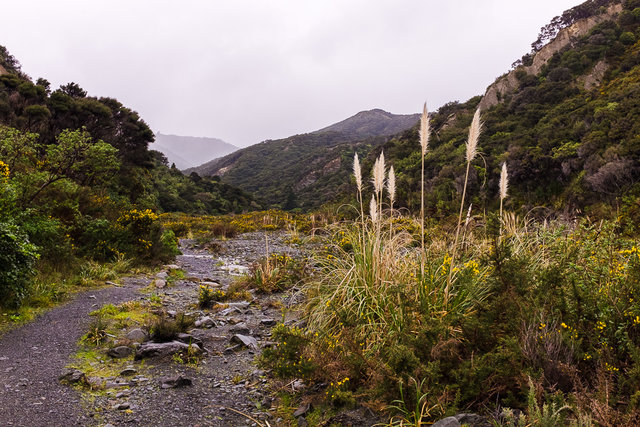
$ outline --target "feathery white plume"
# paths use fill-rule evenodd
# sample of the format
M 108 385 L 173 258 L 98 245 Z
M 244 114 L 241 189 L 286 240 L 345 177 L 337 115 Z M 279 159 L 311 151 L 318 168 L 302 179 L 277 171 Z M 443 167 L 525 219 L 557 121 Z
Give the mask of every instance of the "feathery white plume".
M 354 157 L 353 166 L 353 170 L 358 190 L 360 193 L 362 190 L 362 176 L 361 167 L 357 153 L 355 153 Z
M 478 141 L 481 130 L 482 124 L 480 121 L 480 109 L 478 108 L 475 113 L 469 130 L 469 134 L 466 146 L 466 159 L 469 164 L 475 157 L 477 153 L 477 149 Z
M 426 154 L 428 146 L 429 136 L 430 132 L 427 107 L 426 101 L 423 108 L 423 112 L 421 117 L 420 126 L 420 141 L 422 152 L 422 157 Z
M 472 204 L 470 204 L 468 210 L 465 221 L 465 227 L 467 227 L 470 221 L 471 217 Z
M 374 223 L 377 222 L 377 215 L 378 217 L 377 210 L 377 206 L 374 195 L 372 197 L 370 203 L 370 214 L 371 218 Z
M 376 161 L 374 165 L 373 172 L 373 179 L 372 179 L 375 191 L 379 194 L 381 194 L 384 186 L 385 164 L 384 153 L 382 152 L 379 157 Z
M 392 165 L 389 170 L 387 182 L 387 188 L 389 193 L 390 203 L 392 205 L 395 199 L 396 185 L 396 179 L 394 169 Z
M 508 175 L 506 162 L 504 162 L 502 166 L 502 167 L 499 184 L 500 196 L 501 200 L 507 197 L 508 183 Z

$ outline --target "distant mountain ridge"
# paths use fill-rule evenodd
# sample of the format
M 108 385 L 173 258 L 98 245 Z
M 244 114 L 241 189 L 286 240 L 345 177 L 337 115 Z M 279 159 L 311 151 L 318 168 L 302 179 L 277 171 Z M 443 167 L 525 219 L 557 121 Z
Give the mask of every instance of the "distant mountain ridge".
M 373 110 L 363 111 L 338 123 L 326 127 L 312 133 L 331 132 L 338 132 L 350 135 L 362 137 L 381 136 L 388 136 L 397 134 L 415 125 L 420 118 L 420 114 L 400 115 L 393 114 L 380 109 L 371 109 Z
M 203 176 L 220 175 L 223 181 L 253 193 L 265 206 L 278 207 L 289 209 L 297 208 L 310 209 L 332 200 L 336 193 L 336 189 L 348 183 L 353 154 L 357 151 L 361 156 L 365 156 L 374 148 L 384 143 L 388 137 L 413 127 L 419 121 L 419 115 L 397 115 L 378 109 L 363 111 L 347 119 L 310 133 L 302 134 L 279 140 L 269 140 L 237 151 L 229 155 L 186 170 L 186 173 L 196 172 Z
M 236 146 L 216 138 L 168 135 L 157 133 L 156 138 L 154 143 L 150 144 L 150 149 L 158 151 L 162 153 L 167 157 L 169 164 L 174 163 L 178 169 L 185 169 L 196 166 L 202 163 L 203 159 L 213 159 L 221 157 L 240 149 Z

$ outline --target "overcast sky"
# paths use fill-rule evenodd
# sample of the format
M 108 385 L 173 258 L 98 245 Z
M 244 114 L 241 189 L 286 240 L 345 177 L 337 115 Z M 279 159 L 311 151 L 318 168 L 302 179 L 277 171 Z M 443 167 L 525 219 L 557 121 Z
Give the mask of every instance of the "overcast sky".
M 511 63 L 528 51 L 540 28 L 565 10 L 579 4 L 580 0 L 188 0 L 114 0 L 97 2 L 85 0 L 24 0 L 3 2 L 0 41 L 21 63 L 23 71 L 33 78 L 44 77 L 56 88 L 73 80 L 93 96 L 112 96 L 139 113 L 154 131 L 171 134 L 216 137 L 240 146 L 316 130 L 367 109 L 380 108 L 398 114 L 417 113 L 426 99 L 431 110 L 453 100 L 463 101 L 482 92 L 497 77 L 508 70 Z

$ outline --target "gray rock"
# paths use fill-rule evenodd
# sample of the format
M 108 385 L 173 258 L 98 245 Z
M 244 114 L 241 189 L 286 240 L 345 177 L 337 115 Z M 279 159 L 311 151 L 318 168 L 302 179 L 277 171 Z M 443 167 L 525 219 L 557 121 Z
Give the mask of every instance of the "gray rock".
M 233 314 L 243 314 L 243 312 L 239 309 L 235 307 L 231 307 L 223 310 L 219 313 L 223 316 L 227 316 Z
M 132 405 L 128 402 L 123 402 L 125 403 L 116 404 L 113 408 L 117 410 L 126 410 L 130 408 L 131 406 Z
M 69 384 L 74 384 L 86 380 L 86 375 L 82 371 L 75 369 L 68 369 L 59 376 L 59 381 L 68 383 Z
M 104 382 L 102 378 L 95 376 L 91 376 L 86 379 L 88 385 L 93 389 L 102 389 L 104 385 Z
M 200 281 L 200 285 L 207 286 L 213 288 L 218 288 L 222 286 L 220 283 L 212 281 Z
M 242 322 L 232 326 L 230 329 L 231 333 L 237 334 L 248 335 L 250 331 L 246 324 L 247 323 Z
M 177 337 L 178 340 L 187 344 L 196 344 L 202 348 L 203 348 L 203 344 L 202 340 L 190 334 L 184 333 L 179 333 Z
M 170 388 L 177 388 L 184 387 L 192 385 L 192 380 L 188 378 L 181 375 L 174 377 L 166 377 L 160 380 L 161 388 L 165 389 Z
M 248 336 L 240 334 L 236 334 L 231 338 L 230 342 L 234 344 L 238 344 L 242 346 L 247 347 L 253 350 L 258 350 L 258 344 L 256 339 L 250 336 Z
M 433 424 L 432 427 L 461 427 L 460 423 L 455 417 L 451 416 L 440 420 Z
M 242 310 L 246 309 L 250 306 L 250 302 L 246 301 L 241 301 L 239 302 L 232 302 L 227 304 L 229 308 L 235 308 L 242 309 Z
M 272 327 L 270 326 L 274 326 L 278 323 L 272 318 L 262 318 L 260 322 L 262 325 Z
M 168 277 L 168 273 L 166 271 L 162 271 L 162 272 L 157 273 L 155 277 L 159 279 L 166 279 Z
M 126 368 L 119 373 L 120 376 L 132 376 L 136 374 L 137 374 L 137 370 L 131 367 L 127 367 L 129 368 Z
M 165 265 L 162 267 L 166 270 L 179 270 L 180 268 L 180 266 L 173 264 L 167 264 L 169 265 Z
M 125 358 L 133 354 L 133 349 L 129 347 L 125 346 L 117 346 L 119 347 L 115 347 L 108 350 L 107 355 L 113 358 L 119 359 L 121 358 Z
M 473 427 L 491 427 L 492 425 L 487 418 L 484 417 L 477 414 L 471 413 L 462 413 L 454 416 L 458 421 L 462 425 L 469 425 Z
M 172 355 L 177 353 L 191 351 L 193 354 L 198 355 L 202 354 L 202 349 L 196 344 L 189 345 L 180 341 L 171 341 L 173 342 L 162 343 L 148 342 L 142 345 L 136 350 L 135 359 L 138 360 L 145 358 L 156 357 L 163 357 Z
M 149 334 L 144 330 L 140 328 L 135 328 L 130 331 L 126 334 L 126 338 L 132 341 L 138 342 L 141 343 L 147 341 L 149 338 Z
M 162 279 L 158 278 L 153 281 L 153 286 L 157 288 L 164 288 L 166 285 L 166 281 Z
M 170 318 L 175 318 L 177 315 L 177 311 L 173 310 L 168 310 L 167 312 L 167 316 L 172 317 Z
M 215 327 L 216 325 L 215 321 L 208 316 L 206 316 L 196 321 L 194 324 L 195 327 L 198 328 L 202 327 L 209 328 Z
M 239 350 L 244 346 L 240 344 L 236 344 L 238 345 L 235 345 L 225 348 L 224 351 L 225 354 L 229 354 Z
M 302 405 L 296 409 L 296 410 L 293 414 L 294 419 L 295 418 L 302 417 L 311 411 L 312 407 L 313 406 L 309 403 Z
M 232 317 L 228 319 L 227 322 L 232 325 L 235 325 L 242 322 L 242 319 L 239 317 Z

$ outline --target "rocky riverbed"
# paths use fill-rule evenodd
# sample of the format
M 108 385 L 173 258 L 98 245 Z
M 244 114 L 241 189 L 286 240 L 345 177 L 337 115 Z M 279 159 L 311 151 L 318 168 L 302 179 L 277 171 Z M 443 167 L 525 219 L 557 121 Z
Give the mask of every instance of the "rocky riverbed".
M 270 345 L 270 329 L 290 312 L 285 308 L 294 302 L 296 289 L 284 294 L 264 296 L 251 291 L 245 299 L 220 302 L 205 311 L 197 307 L 200 285 L 225 291 L 235 278 L 247 272 L 249 265 L 267 253 L 285 253 L 296 257 L 302 252 L 296 246 L 287 244 L 285 233 L 248 233 L 231 240 L 217 241 L 207 248 L 192 240 L 182 240 L 181 245 L 182 255 L 177 257 L 175 264 L 166 267 L 154 277 L 123 279 L 122 285 L 80 295 L 71 303 L 51 311 L 31 324 L 10 332 L 0 340 L 0 399 L 3 409 L 0 413 L 0 425 L 59 425 L 238 426 L 266 424 L 277 425 L 279 420 L 273 418 L 265 373 L 256 366 L 255 359 L 263 347 Z M 73 354 L 78 341 L 90 323 L 90 312 L 108 303 L 117 304 L 126 301 L 153 302 L 156 312 L 161 311 L 168 319 L 187 312 L 196 325 L 169 343 L 151 343 L 144 328 L 124 329 L 95 351 L 101 357 L 88 365 L 100 370 L 105 364 L 118 367 L 116 374 L 104 377 L 64 367 L 74 364 Z M 179 268 L 181 275 L 170 274 Z

